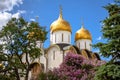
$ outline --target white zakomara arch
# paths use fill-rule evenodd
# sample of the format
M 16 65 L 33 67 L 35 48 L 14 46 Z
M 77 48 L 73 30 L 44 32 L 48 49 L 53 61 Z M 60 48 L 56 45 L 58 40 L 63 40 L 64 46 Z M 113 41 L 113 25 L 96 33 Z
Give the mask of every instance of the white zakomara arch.
M 58 66 L 62 63 L 63 59 L 63 55 L 62 52 L 59 47 L 58 45 L 53 45 L 49 47 L 46 54 L 47 60 L 47 64 L 48 62 L 47 66 L 47 70 L 50 70 L 56 67 L 60 67 Z

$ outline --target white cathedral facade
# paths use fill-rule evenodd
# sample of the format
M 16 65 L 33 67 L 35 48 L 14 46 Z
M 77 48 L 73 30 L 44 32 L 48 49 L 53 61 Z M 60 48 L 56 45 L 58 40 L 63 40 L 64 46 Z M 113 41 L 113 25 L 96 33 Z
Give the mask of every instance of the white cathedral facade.
M 40 42 L 42 41 L 37 41 L 37 47 L 41 48 L 42 50 L 42 56 L 34 61 L 35 63 L 42 64 L 43 68 L 44 73 L 45 72 L 49 70 L 51 70 L 56 67 L 60 67 L 59 66 L 62 62 L 63 61 L 65 56 L 69 51 L 75 53 L 75 54 L 79 54 L 83 56 L 88 59 L 100 59 L 98 55 L 97 54 L 92 52 L 91 49 L 92 51 L 91 43 L 92 45 L 92 37 L 89 31 L 84 28 L 84 25 L 82 25 L 82 27 L 76 32 L 74 42 L 75 40 L 75 44 L 73 45 L 71 44 L 71 40 L 72 30 L 70 25 L 67 21 L 63 19 L 62 12 L 60 9 L 60 13 L 58 19 L 53 22 L 50 26 L 50 46 L 46 49 L 44 49 L 43 44 L 45 44 Z M 31 74 L 33 74 L 37 72 L 38 71 L 34 71 L 32 72 L 31 70 Z M 25 59 L 23 55 L 23 60 Z

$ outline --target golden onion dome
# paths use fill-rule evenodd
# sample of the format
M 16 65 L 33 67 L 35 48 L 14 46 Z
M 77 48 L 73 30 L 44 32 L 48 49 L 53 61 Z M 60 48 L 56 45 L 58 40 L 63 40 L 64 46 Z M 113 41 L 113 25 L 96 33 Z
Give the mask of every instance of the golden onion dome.
M 75 35 L 75 41 L 79 40 L 80 39 L 87 39 L 92 40 L 92 38 L 90 32 L 83 27 L 80 27 L 82 28 L 78 30 Z
M 59 31 L 60 30 L 67 31 L 71 32 L 71 27 L 69 23 L 63 19 L 62 14 L 62 10 L 60 8 L 60 14 L 57 20 L 56 20 L 51 24 L 50 28 L 51 32 Z

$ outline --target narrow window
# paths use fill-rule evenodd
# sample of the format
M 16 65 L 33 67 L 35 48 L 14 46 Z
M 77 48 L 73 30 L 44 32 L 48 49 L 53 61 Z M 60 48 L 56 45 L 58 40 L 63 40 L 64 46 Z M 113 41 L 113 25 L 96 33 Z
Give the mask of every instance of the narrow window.
M 79 44 L 79 50 L 80 48 L 80 42 Z
M 53 51 L 53 60 L 55 60 L 55 51 Z
M 62 41 L 63 43 L 63 38 L 64 36 L 62 32 L 62 34 Z
M 85 43 L 85 50 L 86 48 L 86 41 Z
M 70 42 L 70 35 L 68 35 L 68 42 Z

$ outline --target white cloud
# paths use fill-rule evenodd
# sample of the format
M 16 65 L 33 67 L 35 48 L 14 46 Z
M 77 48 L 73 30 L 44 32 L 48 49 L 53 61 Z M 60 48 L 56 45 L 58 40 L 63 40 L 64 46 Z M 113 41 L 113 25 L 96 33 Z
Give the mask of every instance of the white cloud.
M 4 12 L 5 11 L 11 11 L 12 10 L 14 6 L 19 6 L 19 4 L 23 4 L 23 0 L 0 0 L 0 11 Z
M 5 26 L 8 21 L 12 18 L 15 17 L 15 18 L 19 18 L 21 16 L 19 15 L 25 13 L 25 11 L 24 10 L 20 10 L 17 12 L 13 14 L 9 12 L 7 12 L 13 10 L 14 5 L 15 6 L 19 6 L 19 4 L 23 4 L 23 0 L 0 0 L 0 31 L 3 27 L 4 26 Z M 0 40 L 0 44 L 3 44 L 3 42 L 4 41 Z
M 30 19 L 30 21 L 35 21 L 35 19 Z
M 100 35 L 97 39 L 97 40 L 101 40 L 102 38 Z
M 18 10 L 18 12 L 22 14 L 27 12 L 24 10 Z
M 5 26 L 8 21 L 12 18 L 19 18 L 21 14 L 25 13 L 25 11 L 21 11 L 19 10 L 18 12 L 13 14 L 6 12 L 0 12 L 0 31 L 4 25 Z
M 23 4 L 23 0 L 0 0 L 0 31 L 4 25 L 5 26 L 8 21 L 12 18 L 15 17 L 15 18 L 19 18 L 21 16 L 19 15 L 25 13 L 25 11 L 24 10 L 20 10 L 17 12 L 13 14 L 9 12 L 7 12 L 13 10 L 14 5 L 15 6 L 19 6 L 19 4 Z
M 21 11 L 19 10 L 18 12 L 12 15 L 12 18 L 19 18 L 21 14 L 26 13 L 26 11 L 22 10 Z
M 5 26 L 9 19 L 11 18 L 12 14 L 5 12 L 1 13 L 0 14 L 0 31 L 4 25 Z
M 14 14 L 10 17 L 14 18 L 18 18 L 17 19 L 20 17 L 20 13 L 18 12 Z

